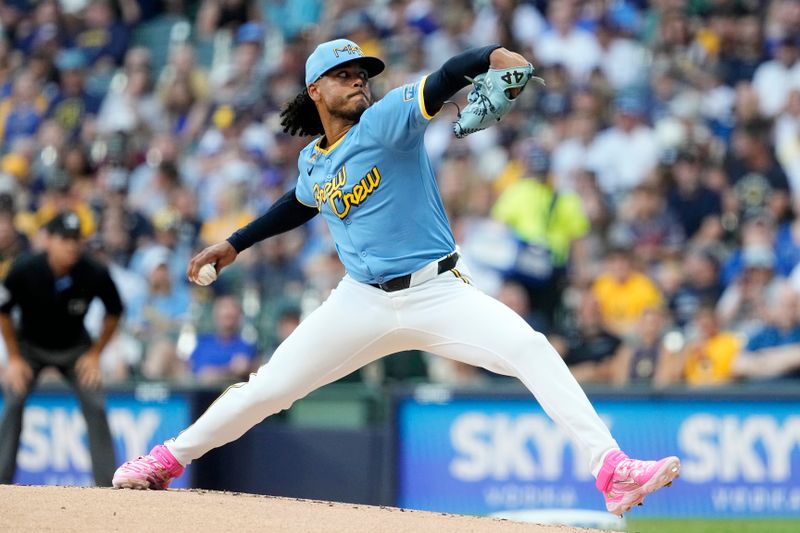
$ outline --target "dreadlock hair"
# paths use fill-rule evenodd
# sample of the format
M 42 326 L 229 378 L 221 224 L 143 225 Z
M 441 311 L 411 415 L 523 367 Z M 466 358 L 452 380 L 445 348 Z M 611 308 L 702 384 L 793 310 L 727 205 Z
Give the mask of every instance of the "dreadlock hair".
M 285 104 L 280 114 L 283 131 L 291 135 L 308 136 L 314 136 L 324 134 L 323 126 L 318 112 L 313 101 L 309 95 L 307 89 L 303 89 L 293 100 Z

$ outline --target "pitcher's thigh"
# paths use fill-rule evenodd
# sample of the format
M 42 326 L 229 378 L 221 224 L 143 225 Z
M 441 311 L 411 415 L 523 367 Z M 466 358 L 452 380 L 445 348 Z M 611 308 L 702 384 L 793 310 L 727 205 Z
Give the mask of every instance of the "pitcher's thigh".
M 349 285 L 356 283 L 343 281 L 331 297 L 299 324 L 297 328 L 277 349 L 271 358 L 251 380 L 273 387 L 313 389 L 340 378 L 387 354 L 403 349 L 399 336 L 395 334 L 395 316 L 389 305 L 383 299 L 381 294 L 373 294 L 361 287 Z
M 545 337 L 531 328 L 519 315 L 505 305 L 473 287 L 456 285 L 431 308 L 430 315 L 416 325 L 423 343 L 422 349 L 442 356 L 476 366 L 481 366 L 499 374 L 518 376 L 520 364 L 530 363 L 540 351 L 552 357 L 554 350 Z

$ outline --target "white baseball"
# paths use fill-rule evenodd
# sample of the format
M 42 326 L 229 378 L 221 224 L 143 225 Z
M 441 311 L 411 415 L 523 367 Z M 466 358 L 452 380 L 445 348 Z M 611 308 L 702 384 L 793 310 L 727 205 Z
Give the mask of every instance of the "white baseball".
M 217 278 L 217 273 L 214 265 L 210 264 L 204 264 L 200 269 L 197 276 L 195 283 L 201 286 L 205 286 L 209 285 L 214 282 Z

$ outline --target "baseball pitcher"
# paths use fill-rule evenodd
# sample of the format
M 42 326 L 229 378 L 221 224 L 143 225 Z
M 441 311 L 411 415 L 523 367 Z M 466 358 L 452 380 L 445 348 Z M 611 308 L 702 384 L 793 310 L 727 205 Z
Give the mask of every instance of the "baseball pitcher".
M 190 280 L 206 285 L 243 250 L 259 241 L 294 228 L 319 215 L 325 218 L 347 273 L 326 301 L 305 319 L 249 381 L 231 386 L 192 426 L 143 457 L 124 463 L 114 475 L 114 487 L 164 489 L 194 459 L 238 437 L 267 417 L 289 407 L 315 389 L 336 380 L 385 355 L 411 349 L 422 350 L 520 379 L 559 426 L 590 453 L 592 470 L 609 511 L 620 516 L 652 492 L 672 482 L 681 466 L 676 456 L 650 462 L 630 459 L 622 452 L 557 352 L 516 313 L 474 287 L 459 255 L 423 142 L 424 130 L 448 98 L 471 82 L 475 85 L 453 129 L 458 138 L 492 125 L 508 111 L 517 95 L 533 77 L 533 67 L 521 55 L 497 46 L 473 49 L 449 59 L 440 69 L 417 81 L 390 91 L 381 101 L 373 102 L 368 80 L 385 69 L 379 58 L 365 56 L 354 42 L 340 39 L 320 44 L 306 61 L 305 89 L 282 111 L 283 125 L 288 133 L 315 137 L 299 154 L 297 185 L 257 220 L 192 258 L 187 273 Z

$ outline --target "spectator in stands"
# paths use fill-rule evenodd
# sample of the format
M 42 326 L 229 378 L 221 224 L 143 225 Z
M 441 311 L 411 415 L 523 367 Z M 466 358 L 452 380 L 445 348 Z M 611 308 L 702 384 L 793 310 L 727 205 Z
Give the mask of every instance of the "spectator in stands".
M 549 337 L 552 344 L 563 357 L 576 379 L 582 382 L 610 382 L 612 375 L 612 366 L 619 353 L 622 343 L 621 339 L 604 328 L 599 302 L 595 296 L 589 291 L 585 291 L 579 298 L 574 308 L 574 322 Z
M 721 199 L 719 193 L 708 188 L 702 182 L 702 163 L 699 153 L 691 149 L 684 149 L 679 152 L 672 168 L 672 176 L 676 185 L 668 192 L 668 206 L 683 228 L 685 237 L 690 240 L 703 228 L 709 228 L 713 232 L 717 232 L 711 237 L 718 239 L 721 235 L 716 231 L 721 228 L 719 220 L 722 210 Z M 706 235 L 710 230 L 705 230 Z
M 636 187 L 620 208 L 620 216 L 618 222 L 609 229 L 613 241 L 618 244 L 623 244 L 636 250 L 637 256 L 650 266 L 661 260 L 672 258 L 679 252 L 685 240 L 683 228 L 666 205 L 660 192 L 652 185 L 643 184 Z
M 644 104 L 638 96 L 626 94 L 618 98 L 615 103 L 614 125 L 600 133 L 589 146 L 586 166 L 596 173 L 600 188 L 607 194 L 618 200 L 621 196 L 643 182 L 650 171 L 656 166 L 659 156 L 659 151 L 654 132 L 643 120 L 645 111 Z
M 742 346 L 742 337 L 729 331 L 721 330 L 714 303 L 704 303 L 697 309 L 693 326 L 696 330 L 696 337 L 687 343 L 681 357 L 669 357 L 664 360 L 665 364 L 661 385 L 667 385 L 680 382 L 683 378 L 690 386 L 699 386 L 722 385 L 730 382 L 735 378 L 734 365 Z
M 0 196 L 0 280 L 5 279 L 14 261 L 31 246 L 27 237 L 16 229 L 14 223 L 15 213 L 14 201 L 12 196 L 3 192 Z
M 208 219 L 204 222 L 200 232 L 200 240 L 207 244 L 223 240 L 234 231 L 250 222 L 255 217 L 245 208 L 242 186 L 220 191 L 216 203 L 216 216 Z
M 247 143 L 248 126 L 252 125 L 252 118 L 248 112 L 240 113 L 230 105 L 226 104 L 216 108 L 211 117 L 211 123 L 199 142 L 191 163 L 195 172 L 191 179 L 198 198 L 198 214 L 205 219 L 220 216 L 220 201 L 237 211 L 246 207 L 242 205 L 245 201 L 251 201 L 264 192 L 264 186 L 256 186 L 261 175 L 259 169 L 260 159 L 253 157 L 244 150 Z M 258 137 L 263 146 L 270 142 L 268 133 L 266 138 Z M 238 192 L 232 204 L 228 198 L 233 190 Z M 283 176 L 284 180 L 293 179 Z M 224 201 L 219 199 L 225 195 Z M 295 167 L 292 172 L 297 173 Z M 248 196 L 242 198 L 243 193 Z
M 725 138 L 728 151 L 732 146 L 732 132 L 738 127 L 742 125 L 753 124 L 763 120 L 760 114 L 758 96 L 750 83 L 746 82 L 742 82 L 735 87 L 735 94 L 733 124 L 730 125 L 730 131 Z
M 158 220 L 160 216 L 167 215 L 174 218 L 175 241 L 172 247 L 177 250 L 195 250 L 202 224 L 197 215 L 197 210 L 196 199 L 191 190 L 185 187 L 179 187 L 173 190 L 170 196 L 169 205 L 160 212 L 156 213 L 154 221 Z
M 645 85 L 649 71 L 647 53 L 644 47 L 635 40 L 624 36 L 624 31 L 617 22 L 608 17 L 604 17 L 599 22 L 596 28 L 596 38 L 601 51 L 600 67 L 612 87 L 617 90 L 622 90 Z
M 136 246 L 136 243 L 131 235 L 127 224 L 128 220 L 123 211 L 116 209 L 105 210 L 102 216 L 100 230 L 100 237 L 105 253 L 109 255 L 114 262 L 123 265 L 128 265 L 132 253 Z
M 261 17 L 258 1 L 250 0 L 203 0 L 198 13 L 196 24 L 199 35 L 204 38 L 210 37 L 218 30 L 234 32 L 241 26 L 250 21 L 259 21 Z
M 719 267 L 717 259 L 710 251 L 703 249 L 690 249 L 686 254 L 681 265 L 682 281 L 680 285 L 669 299 L 669 308 L 678 326 L 684 328 L 696 317 L 698 311 L 703 303 L 716 305 L 722 293 L 722 289 L 719 277 Z
M 601 49 L 594 34 L 582 28 L 576 24 L 577 15 L 576 10 L 578 4 L 571 2 L 550 2 L 548 6 L 547 18 L 550 25 L 536 42 L 535 51 L 542 65 L 564 64 L 573 82 L 579 83 L 587 81 L 592 70 L 600 65 L 601 57 Z
M 71 138 L 77 138 L 82 129 L 86 128 L 88 123 L 92 122 L 100 109 L 101 99 L 85 91 L 85 70 L 87 62 L 82 51 L 74 48 L 64 50 L 56 57 L 56 63 L 59 73 L 59 91 L 50 103 L 46 116 L 55 119 L 67 132 Z
M 12 53 L 12 48 L 8 38 L 4 37 L 0 39 L 0 95 L 7 96 L 10 92 L 10 82 L 16 66 L 16 62 L 12 61 L 15 57 Z
M 667 381 L 665 376 L 671 366 L 670 359 L 679 357 L 683 346 L 683 334 L 678 330 L 672 329 L 667 311 L 660 304 L 643 310 L 635 331 L 625 341 L 618 355 L 611 365 L 611 381 L 618 385 L 623 385 L 631 382 L 649 384 L 660 385 Z
M 768 47 L 773 50 L 781 41 L 786 35 L 790 35 L 800 20 L 800 6 L 793 1 L 770 2 L 765 14 L 764 27 L 765 40 Z
M 244 340 L 241 335 L 242 315 L 240 304 L 234 296 L 221 296 L 216 298 L 213 311 L 215 332 L 197 335 L 197 343 L 189 361 L 193 375 L 201 381 L 238 380 L 245 379 L 255 366 L 256 350 L 255 345 Z
M 791 275 L 796 266 L 800 263 L 800 216 L 796 215 L 791 220 L 781 225 L 777 230 L 774 243 L 774 251 L 776 259 L 776 273 L 781 276 L 787 277 Z M 795 212 L 800 214 L 800 201 L 794 201 Z
M 664 5 L 656 8 L 657 18 L 652 24 L 656 25 L 651 46 L 654 58 L 654 62 L 666 70 L 674 71 L 681 78 L 690 76 L 704 59 L 704 55 L 700 46 L 694 39 L 694 33 L 692 25 L 681 8 L 676 5 Z
M 800 197 L 800 87 L 790 90 L 786 107 L 776 119 L 775 124 L 775 143 L 776 155 L 787 177 L 794 202 Z
M 549 154 L 533 140 L 524 140 L 519 146 L 524 178 L 516 181 L 503 191 L 492 209 L 492 216 L 512 228 L 516 234 L 528 247 L 522 254 L 535 254 L 541 263 L 530 268 L 528 263 L 519 260 L 515 273 L 531 292 L 533 308 L 546 321 L 541 325 L 545 331 L 551 322 L 560 299 L 560 290 L 572 246 L 589 230 L 589 223 L 577 194 L 568 191 L 562 192 L 555 191 L 549 181 L 550 161 Z
M 167 159 L 154 166 L 145 190 L 142 183 L 138 184 L 138 189 L 134 195 L 132 190 L 127 193 L 132 205 L 141 210 L 147 217 L 152 218 L 158 211 L 168 207 L 172 195 L 180 186 L 181 180 L 179 170 L 175 164 Z
M 175 78 L 165 88 L 162 103 L 166 116 L 166 131 L 186 141 L 193 141 L 199 134 L 208 109 L 195 95 L 189 80 L 182 78 Z
M 62 168 L 57 168 L 45 181 L 45 190 L 39 200 L 39 207 L 35 214 L 36 225 L 34 231 L 49 221 L 58 213 L 69 210 L 73 212 L 80 218 L 83 237 L 88 238 L 96 232 L 96 224 L 93 211 L 89 205 L 78 195 L 69 175 Z
M 154 237 L 154 230 L 151 220 L 127 201 L 128 171 L 123 167 L 112 165 L 105 165 L 99 169 L 97 189 L 101 192 L 103 199 L 103 208 L 101 214 L 101 230 L 103 234 L 104 250 L 120 264 L 128 265 L 132 255 L 140 247 Z
M 131 206 L 145 213 L 149 216 L 166 205 L 171 191 L 178 185 L 180 174 L 179 159 L 182 153 L 181 146 L 173 134 L 163 133 L 154 136 L 147 145 L 146 158 L 142 163 L 135 167 L 129 176 L 127 190 L 127 201 Z
M 12 94 L 7 98 L 0 100 L 0 141 L 7 147 L 11 147 L 16 139 L 34 137 L 42 121 L 47 105 L 36 80 L 29 72 L 23 72 L 16 79 L 13 85 Z
M 55 62 L 60 52 L 57 48 L 49 52 L 44 50 L 37 50 L 27 59 L 28 71 L 41 88 L 43 96 L 48 105 L 57 93 L 58 89 L 58 73 Z
M 592 172 L 584 170 L 577 173 L 576 192 L 581 199 L 582 204 L 590 223 L 589 232 L 582 238 L 581 246 L 574 248 L 570 267 L 568 273 L 571 279 L 582 286 L 590 285 L 599 272 L 607 246 L 607 232 L 610 225 L 613 221 L 614 212 L 597 184 L 596 177 Z
M 570 84 L 567 70 L 562 63 L 557 63 L 541 69 L 542 73 L 550 82 L 539 91 L 535 110 L 549 121 L 558 121 L 565 117 L 571 110 L 570 108 L 573 88 Z
M 739 7 L 725 6 L 718 9 L 728 10 L 728 16 L 733 15 L 731 37 L 731 42 L 720 45 L 719 63 L 725 75 L 725 80 L 728 85 L 735 86 L 740 82 L 752 80 L 757 68 L 765 59 L 764 54 L 765 50 L 760 22 L 761 18 L 757 7 L 748 8 L 743 5 Z
M 114 8 L 109 0 L 90 0 L 82 16 L 84 26 L 78 33 L 75 38 L 76 47 L 83 52 L 89 64 L 94 65 L 99 62 L 104 69 L 109 69 L 116 65 L 122 64 L 130 39 L 130 31 L 126 24 L 117 20 Z M 130 4 L 131 0 L 121 0 L 120 5 Z M 137 16 L 131 13 L 132 18 Z
M 170 51 L 168 64 L 164 67 L 157 79 L 157 91 L 164 100 L 171 84 L 179 80 L 188 84 L 190 93 L 199 101 L 204 101 L 208 99 L 210 90 L 207 70 L 197 65 L 194 48 L 188 44 L 180 44 L 173 47 Z
M 290 304 L 286 304 L 279 312 L 275 323 L 274 330 L 269 341 L 271 347 L 264 356 L 262 364 L 268 362 L 274 351 L 297 327 L 301 320 L 301 312 L 298 306 Z
M 727 253 L 721 272 L 721 279 L 723 286 L 727 286 L 737 279 L 744 271 L 744 265 L 743 258 L 745 249 L 756 247 L 761 248 L 774 248 L 775 236 L 775 225 L 772 219 L 765 215 L 746 217 L 736 229 L 735 237 L 741 242 L 740 246 Z
M 257 115 L 262 112 L 263 100 L 265 95 L 266 77 L 262 55 L 264 40 L 264 29 L 259 23 L 249 22 L 238 28 L 235 34 L 235 45 L 231 64 L 225 66 L 223 71 L 216 74 L 224 78 L 225 93 L 230 93 L 224 98 L 219 92 L 214 95 L 217 102 L 232 105 L 240 114 L 246 110 Z
M 707 119 L 710 134 L 718 139 L 726 146 L 729 141 L 730 135 L 734 121 L 733 120 L 734 105 L 736 101 L 736 91 L 731 87 L 725 84 L 718 64 L 703 70 L 705 74 L 702 78 L 702 94 L 700 104 L 700 113 Z
M 788 99 L 789 91 L 800 82 L 800 71 L 797 61 L 800 56 L 800 50 L 795 36 L 787 36 L 780 41 L 775 52 L 775 58 L 760 64 L 756 70 L 753 79 L 753 86 L 758 95 L 761 113 L 767 117 L 774 117 L 783 111 Z
M 102 194 L 96 180 L 95 169 L 90 159 L 90 156 L 81 143 L 72 143 L 65 146 L 61 155 L 62 163 L 62 167 L 76 191 L 76 195 L 84 201 L 91 203 L 96 205 L 100 200 L 98 197 Z
M 765 245 L 753 244 L 743 247 L 742 258 L 744 271 L 735 281 L 725 289 L 718 303 L 717 310 L 721 323 L 724 328 L 746 336 L 753 335 L 764 326 L 764 319 L 769 301 L 778 295 L 782 281 L 774 275 L 775 258 L 772 249 Z
M 148 256 L 144 267 L 147 274 L 148 289 L 141 309 L 131 309 L 130 323 L 133 331 L 145 346 L 145 353 L 142 369 L 143 376 L 149 379 L 176 379 L 185 376 L 185 366 L 177 355 L 177 341 L 183 326 L 189 318 L 190 296 L 186 285 L 173 283 L 169 270 L 169 254 L 167 250 L 155 251 Z
M 604 326 L 610 333 L 622 337 L 629 335 L 637 328 L 643 314 L 646 310 L 660 306 L 663 299 L 658 288 L 649 277 L 635 269 L 632 251 L 622 248 L 613 248 L 607 252 L 604 272 L 599 275 L 592 286 L 592 291 L 599 303 Z
M 31 172 L 31 166 L 27 157 L 17 152 L 11 152 L 0 158 L 0 190 L 8 194 L 15 199 L 19 198 L 24 201 L 26 190 Z
M 732 148 L 725 163 L 725 169 L 739 204 L 740 213 L 745 217 L 765 213 L 776 221 L 782 221 L 787 214 L 790 204 L 789 185 L 786 176 L 777 161 L 771 147 L 767 144 L 769 135 L 764 123 L 739 126 L 733 133 Z
M 152 224 L 152 239 L 141 240 L 138 246 L 130 259 L 129 267 L 143 276 L 147 277 L 152 266 L 151 262 L 155 257 L 158 261 L 165 260 L 170 278 L 174 284 L 185 285 L 186 281 L 185 270 L 192 251 L 190 243 L 179 239 L 179 231 L 181 227 L 181 220 L 178 212 L 170 208 L 166 208 L 154 214 L 152 220 L 148 222 Z
M 50 53 L 57 52 L 60 48 L 65 47 L 69 44 L 70 40 L 62 15 L 58 0 L 46 0 L 36 3 L 31 17 L 16 28 L 15 37 L 15 46 L 27 56 L 31 55 L 36 51 L 46 51 Z
M 552 155 L 553 187 L 559 191 L 575 191 L 577 187 L 577 182 L 579 175 L 584 169 L 589 146 L 596 134 L 597 126 L 597 118 L 588 113 L 584 112 L 577 112 L 571 116 L 569 123 L 569 135 L 554 148 Z
M 754 332 L 734 364 L 734 370 L 737 375 L 753 379 L 782 378 L 800 378 L 800 296 L 789 284 L 782 284 L 771 301 L 767 313 L 768 323 Z
M 521 45 L 531 49 L 535 48 L 542 33 L 547 25 L 545 19 L 537 8 L 530 3 L 515 1 L 496 1 L 482 4 L 473 15 L 474 20 L 468 34 L 481 44 L 501 42 L 506 46 L 512 39 Z M 447 24 L 447 20 L 441 20 L 441 25 Z M 465 18 L 468 13 L 464 13 L 461 18 Z M 449 18 L 460 18 L 458 16 Z
M 126 53 L 124 70 L 113 82 L 101 106 L 97 119 L 97 131 L 102 134 L 122 132 L 132 135 L 136 134 L 148 139 L 155 133 L 159 133 L 167 129 L 166 115 L 160 101 L 153 91 L 150 53 L 145 47 L 132 48 Z

